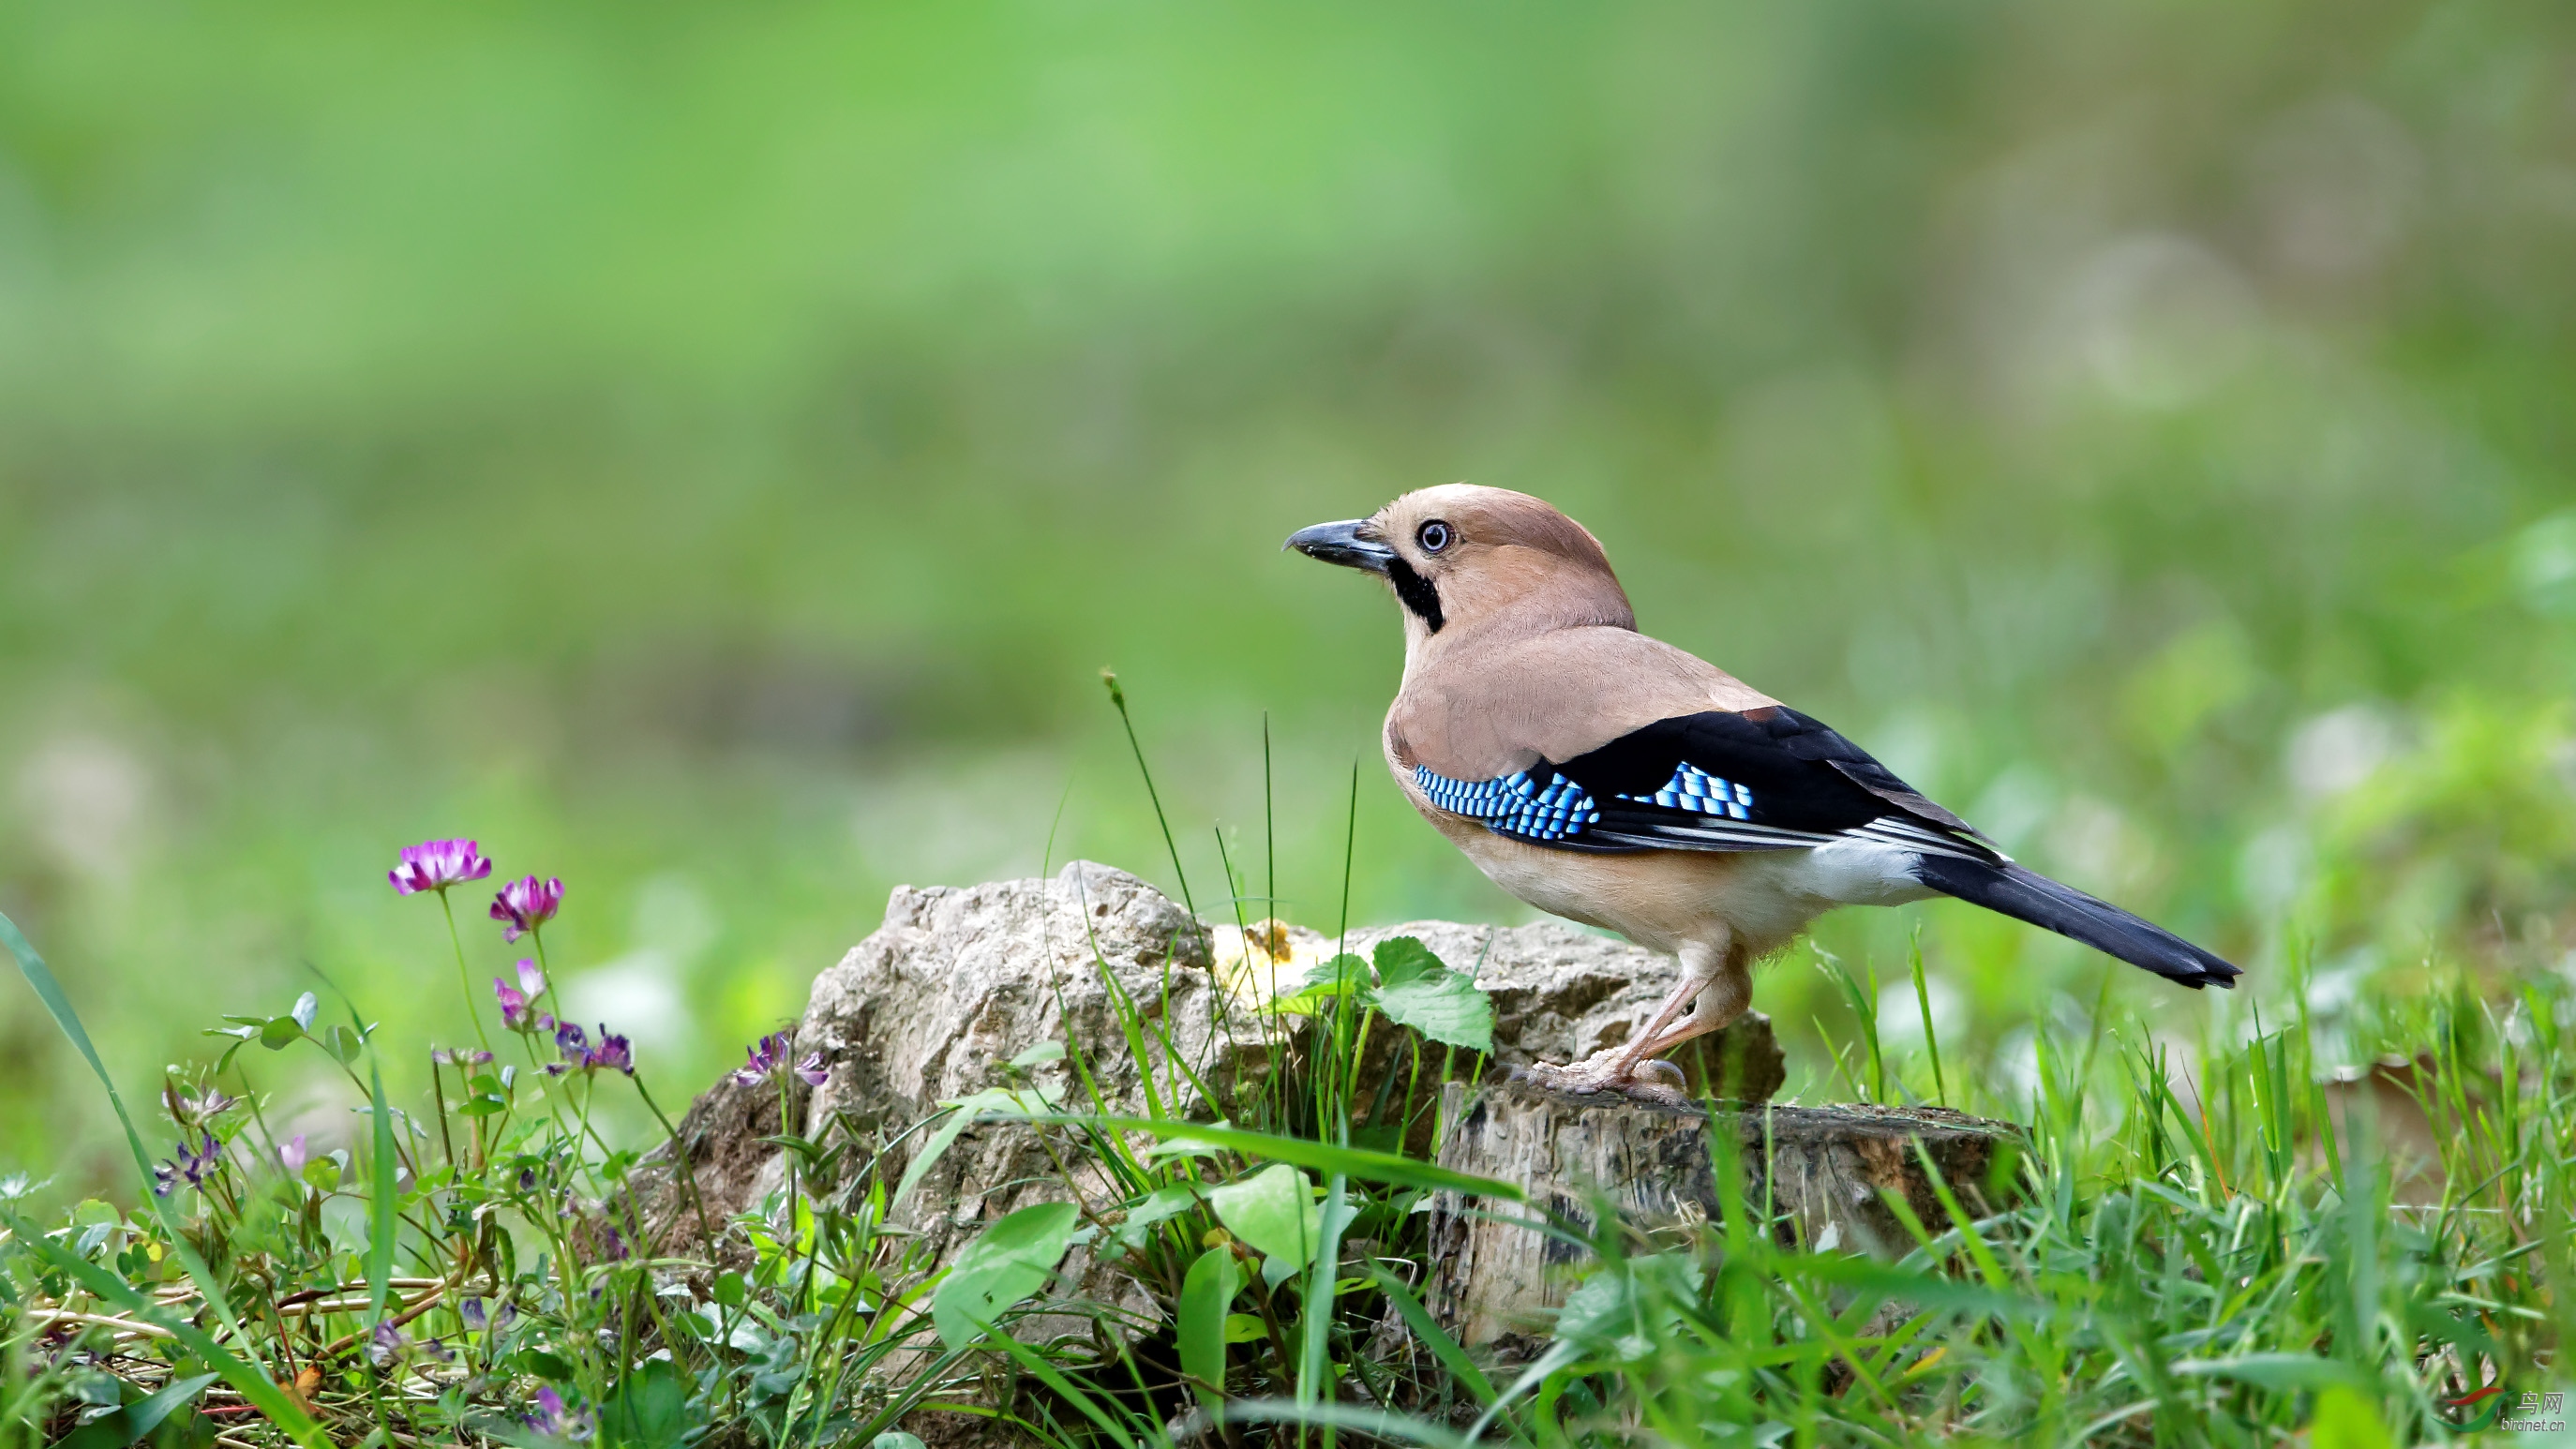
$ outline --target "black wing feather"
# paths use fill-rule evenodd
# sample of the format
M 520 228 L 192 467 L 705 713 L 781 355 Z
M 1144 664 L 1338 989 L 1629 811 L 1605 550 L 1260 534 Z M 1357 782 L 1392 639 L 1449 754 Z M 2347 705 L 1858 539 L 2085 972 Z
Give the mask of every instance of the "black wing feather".
M 1515 794 L 1422 776 L 1436 803 L 1487 818 L 1489 828 L 1556 849 L 1586 851 L 1691 850 L 1733 852 L 1811 848 L 1854 836 L 1914 852 L 1913 877 L 1930 888 L 2055 931 L 2189 987 L 2233 986 L 2236 966 L 2126 911 L 2018 866 L 1954 814 L 1935 804 L 1834 730 L 1783 706 L 1741 712 L 1715 711 L 1660 720 L 1559 765 L 1544 761 L 1493 784 L 1515 786 Z M 1704 777 L 1687 782 L 1705 795 L 1680 794 L 1685 767 Z
M 1924 843 L 1998 860 L 2004 858 L 1955 815 L 1930 801 L 1839 733 L 1791 708 L 1774 706 L 1743 712 L 1714 711 L 1657 721 L 1552 768 L 1586 788 L 1600 809 L 1600 821 L 1584 833 L 1598 842 L 1657 848 L 1740 850 L 1804 848 L 1894 817 L 1900 824 L 1879 829 L 1922 836 Z M 1742 825 L 1625 797 L 1652 796 L 1685 764 L 1750 789 L 1751 798 Z

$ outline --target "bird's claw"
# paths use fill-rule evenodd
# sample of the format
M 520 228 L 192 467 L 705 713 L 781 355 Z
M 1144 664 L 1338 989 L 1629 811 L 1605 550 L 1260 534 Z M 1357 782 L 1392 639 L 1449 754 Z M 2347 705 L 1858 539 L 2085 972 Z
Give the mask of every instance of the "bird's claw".
M 1667 1060 L 1638 1061 L 1623 1072 L 1615 1064 L 1615 1053 L 1605 1051 L 1569 1067 L 1542 1062 L 1512 1070 L 1509 1080 L 1583 1098 L 1612 1093 L 1655 1105 L 1686 1109 L 1691 1105 L 1682 1068 Z

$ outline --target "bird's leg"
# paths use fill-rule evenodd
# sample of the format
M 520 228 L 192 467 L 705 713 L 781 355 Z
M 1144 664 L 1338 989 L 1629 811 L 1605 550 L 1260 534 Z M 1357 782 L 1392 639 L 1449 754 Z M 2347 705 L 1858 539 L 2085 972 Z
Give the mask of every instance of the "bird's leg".
M 1657 1058 L 1689 1040 L 1725 1029 L 1749 1007 L 1751 999 L 1750 973 L 1741 962 L 1730 957 L 1699 994 L 1694 1011 L 1637 1049 L 1640 1060 Z
M 1597 1052 L 1582 1062 L 1562 1067 L 1541 1063 L 1527 1069 L 1530 1077 L 1550 1087 L 1582 1094 L 1611 1090 L 1680 1104 L 1684 1099 L 1670 1086 L 1639 1081 L 1639 1064 L 1667 1046 L 1717 1028 L 1740 1013 L 1749 997 L 1749 979 L 1736 991 L 1730 977 L 1742 978 L 1741 968 L 1731 973 L 1732 954 L 1725 943 L 1686 943 L 1678 955 L 1683 977 L 1649 1021 L 1625 1043 Z M 1686 1019 L 1675 1021 L 1695 1000 L 1701 1005 Z

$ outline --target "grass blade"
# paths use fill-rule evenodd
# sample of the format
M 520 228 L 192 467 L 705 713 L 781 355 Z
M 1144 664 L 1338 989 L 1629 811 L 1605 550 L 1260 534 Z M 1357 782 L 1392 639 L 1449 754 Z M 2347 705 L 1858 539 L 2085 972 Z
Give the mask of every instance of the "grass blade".
M 290 1435 L 310 1449 L 328 1449 L 319 1427 L 254 1365 L 245 1362 L 200 1329 L 137 1292 L 111 1272 L 72 1253 L 15 1214 L 0 1215 L 27 1249 L 79 1281 L 88 1291 L 137 1320 L 161 1328 L 192 1351 Z
M 369 1258 L 368 1262 L 370 1329 L 384 1320 L 398 1226 L 395 1139 L 381 1076 L 381 1067 L 370 1050 L 370 1076 L 373 1156 Z
M 1179 1121 L 1086 1114 L 1005 1114 L 995 1114 L 1000 1119 L 1044 1125 L 1084 1126 L 1109 1131 L 1142 1131 L 1161 1137 L 1186 1137 L 1259 1157 L 1369 1181 L 1498 1197 L 1517 1202 L 1525 1200 L 1525 1190 L 1506 1182 L 1461 1172 L 1392 1153 L 1340 1146 L 1236 1128 Z
M 1490 1406 L 1498 1397 L 1489 1379 L 1454 1338 L 1437 1323 L 1407 1285 L 1372 1262 L 1371 1271 L 1376 1282 L 1419 1341 L 1425 1344 L 1446 1370 L 1470 1391 L 1481 1404 Z
M 136 1163 L 144 1201 L 153 1206 L 171 1250 L 236 1342 L 248 1342 L 218 1279 L 197 1254 L 172 1217 L 166 1200 L 155 1192 L 151 1160 L 130 1115 L 91 1040 L 48 965 L 9 918 L 0 913 L 0 942 L 8 945 L 22 973 L 54 1019 L 100 1081 L 119 1120 Z M 199 1353 L 249 1399 L 302 1442 L 319 1444 L 318 1429 L 262 1372 L 219 1348 L 191 1325 L 186 1332 L 205 1342 Z M 145 1303 L 111 1275 L 75 1257 L 85 1284 L 93 1273 L 114 1287 L 111 1293 L 92 1282 L 92 1291 L 133 1311 Z M 62 1251 L 36 1234 L 22 1232 L 32 1249 Z

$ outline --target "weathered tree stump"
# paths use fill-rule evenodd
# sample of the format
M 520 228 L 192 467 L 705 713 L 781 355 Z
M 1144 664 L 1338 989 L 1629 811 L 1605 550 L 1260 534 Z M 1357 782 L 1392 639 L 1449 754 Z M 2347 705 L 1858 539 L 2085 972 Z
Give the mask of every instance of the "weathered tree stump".
M 1950 1221 L 1922 1164 L 1925 1153 L 1968 1212 L 1981 1213 L 2007 1192 L 2020 1129 L 1933 1107 L 1723 1105 L 1713 1114 L 1613 1098 L 1572 1096 L 1519 1081 L 1479 1087 L 1450 1083 L 1442 1104 L 1449 1127 L 1438 1158 L 1444 1166 L 1520 1185 L 1529 1194 L 1526 1207 L 1444 1191 L 1433 1198 L 1428 1306 L 1461 1342 L 1476 1347 L 1543 1330 L 1588 1255 L 1573 1244 L 1513 1221 L 1541 1213 L 1583 1230 L 1595 1224 L 1595 1206 L 1606 1197 L 1627 1229 L 1648 1237 L 1719 1218 L 1715 1147 L 1731 1135 L 1749 1211 L 1776 1213 L 1780 1237 L 1810 1247 L 1897 1257 L 1915 1241 L 1881 1194 L 1895 1194 L 1936 1233 Z

